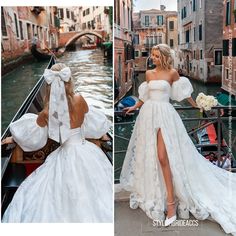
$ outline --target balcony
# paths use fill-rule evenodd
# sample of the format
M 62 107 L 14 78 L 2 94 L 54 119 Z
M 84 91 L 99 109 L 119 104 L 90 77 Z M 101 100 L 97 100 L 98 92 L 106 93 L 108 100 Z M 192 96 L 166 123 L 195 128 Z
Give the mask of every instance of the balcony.
M 144 43 L 145 50 L 146 49 L 151 49 L 152 47 L 157 45 L 159 43 Z
M 188 42 L 189 43 L 183 43 L 179 45 L 180 50 L 187 51 L 192 51 L 192 43 Z

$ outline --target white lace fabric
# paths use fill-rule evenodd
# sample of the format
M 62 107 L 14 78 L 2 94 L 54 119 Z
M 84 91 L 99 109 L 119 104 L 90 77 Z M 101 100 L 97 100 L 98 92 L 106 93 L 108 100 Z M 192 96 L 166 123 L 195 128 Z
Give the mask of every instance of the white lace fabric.
M 70 129 L 69 136 L 63 144 L 48 156 L 45 162 L 30 175 L 25 179 L 16 192 L 11 202 L 5 212 L 2 219 L 2 223 L 53 223 L 64 223 L 62 222 L 70 223 L 74 222 L 81 223 L 113 223 L 113 168 L 103 151 L 93 143 L 84 140 L 84 135 L 90 135 L 95 131 L 93 137 L 98 138 L 107 133 L 110 127 L 110 123 L 105 116 L 98 109 L 90 107 L 83 124 L 80 128 Z M 18 121 L 14 122 L 9 126 L 14 140 L 26 151 L 34 151 L 39 149 L 45 145 L 48 137 L 48 127 L 41 127 L 36 124 L 37 115 L 28 113 L 21 117 Z
M 236 236 L 236 205 L 235 201 L 236 191 L 236 174 L 224 170 L 214 165 L 207 160 L 199 153 L 188 135 L 181 119 L 175 109 L 168 101 L 167 97 L 179 101 L 190 96 L 193 90 L 191 84 L 187 78 L 181 77 L 178 81 L 174 82 L 172 86 L 168 85 L 166 81 L 161 80 L 153 81 L 148 83 L 144 82 L 139 88 L 140 98 L 144 103 L 139 112 L 128 147 L 121 173 L 120 180 L 121 186 L 126 190 L 131 192 L 130 199 L 130 207 L 135 208 L 140 207 L 151 219 L 164 220 L 166 207 L 167 196 L 166 189 L 161 167 L 157 155 L 157 133 L 159 129 L 161 130 L 167 153 L 171 170 L 175 195 L 179 202 L 178 207 L 178 218 L 188 219 L 190 211 L 198 220 L 212 219 L 218 222 L 222 227 L 226 233 L 231 233 Z

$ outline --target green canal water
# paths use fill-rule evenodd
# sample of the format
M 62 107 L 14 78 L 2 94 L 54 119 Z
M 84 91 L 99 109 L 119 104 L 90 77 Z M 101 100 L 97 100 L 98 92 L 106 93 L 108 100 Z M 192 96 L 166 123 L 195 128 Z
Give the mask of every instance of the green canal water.
M 97 49 L 95 50 L 90 50 L 67 52 L 58 61 L 66 64 L 71 68 L 76 92 L 80 92 L 85 98 L 88 103 L 102 110 L 110 120 L 113 120 L 113 105 L 112 64 L 105 59 L 101 50 Z M 2 111 L 1 122 L 2 120 L 1 131 L 3 133 L 18 110 L 23 102 L 26 98 L 43 73 L 48 63 L 48 62 L 41 63 L 33 61 L 32 63 L 19 67 L 2 77 L 2 82 L 1 86 L 2 98 L 1 105 Z
M 137 115 L 131 117 L 127 116 L 124 118 L 119 117 L 115 117 L 115 121 L 116 125 L 115 126 L 114 131 L 117 135 L 125 138 L 130 139 L 134 125 L 119 125 L 119 122 L 130 122 L 135 121 Z M 206 94 L 215 96 L 218 91 L 220 91 L 220 85 L 213 84 L 205 85 L 196 81 L 191 80 L 194 90 L 192 96 L 195 100 L 200 91 Z M 115 180 L 119 179 L 121 169 L 125 155 L 125 153 L 116 153 L 114 158 L 115 162 Z M 224 125 L 223 130 L 224 138 L 228 144 L 230 135 L 232 142 L 236 136 L 236 121 L 233 122 L 233 126 L 232 135 L 229 134 L 229 122 L 224 120 Z M 127 149 L 128 141 L 115 136 L 114 140 L 115 146 L 115 151 L 125 150 Z M 189 117 L 195 118 L 200 117 L 200 112 L 196 110 L 194 111 L 178 111 L 179 115 L 183 118 L 191 118 Z M 145 79 L 143 73 L 138 76 L 132 89 L 131 94 L 138 97 L 138 87 Z M 198 122 L 189 122 L 185 121 L 184 124 L 187 130 L 191 130 L 194 128 L 198 127 Z M 173 105 L 190 106 L 190 105 L 186 100 L 179 103 L 177 102 L 172 102 Z M 234 156 L 236 159 L 236 142 L 232 147 Z

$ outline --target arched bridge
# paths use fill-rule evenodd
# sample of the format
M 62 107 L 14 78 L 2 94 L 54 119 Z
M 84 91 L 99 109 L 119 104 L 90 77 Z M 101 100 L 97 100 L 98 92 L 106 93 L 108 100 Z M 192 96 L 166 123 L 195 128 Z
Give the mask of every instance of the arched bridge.
M 94 31 L 85 30 L 87 31 L 72 31 L 64 33 L 60 33 L 59 40 L 59 47 L 66 47 L 73 43 L 78 39 L 83 36 L 90 35 L 91 35 L 95 36 L 99 38 L 103 41 L 105 41 L 105 37 L 107 36 L 107 32 L 103 30 L 98 30 Z

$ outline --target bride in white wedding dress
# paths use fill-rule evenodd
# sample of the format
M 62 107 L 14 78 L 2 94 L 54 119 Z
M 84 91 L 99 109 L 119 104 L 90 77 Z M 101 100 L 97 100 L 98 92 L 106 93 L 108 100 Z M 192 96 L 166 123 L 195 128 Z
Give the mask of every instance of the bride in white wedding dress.
M 194 217 L 199 220 L 210 219 L 218 222 L 222 227 L 226 233 L 231 233 L 236 236 L 236 204 L 235 200 L 236 194 L 236 174 L 222 169 L 214 165 L 207 160 L 199 153 L 188 135 L 180 117 L 168 99 L 180 101 L 184 99 L 188 99 L 192 106 L 197 107 L 196 102 L 190 97 L 193 90 L 191 83 L 186 77 L 179 77 L 178 73 L 171 67 L 172 60 L 169 46 L 163 44 L 159 44 L 152 49 L 152 59 L 157 68 L 146 72 L 146 81 L 141 84 L 139 88 L 139 95 L 140 101 L 132 107 L 127 108 L 126 114 L 140 107 L 141 107 L 139 114 L 137 118 L 129 144 L 123 165 L 120 178 L 121 187 L 131 193 L 130 198 L 130 207 L 134 209 L 139 207 L 152 219 L 161 221 L 165 219 L 165 227 L 174 222 L 177 218 L 188 219 L 190 211 Z M 167 216 L 164 215 L 167 210 Z
M 91 138 L 99 138 L 107 132 L 111 124 L 107 119 L 104 114 L 94 108 L 88 106 L 86 102 L 81 95 L 74 95 L 70 69 L 63 64 L 59 63 L 52 66 L 51 70 L 45 70 L 44 77 L 48 85 L 45 98 L 45 106 L 42 112 L 38 115 L 29 113 L 10 125 L 10 129 L 12 136 L 9 140 L 3 140 L 3 144 L 13 140 L 25 151 L 31 151 L 38 150 L 46 144 L 48 137 L 60 143 L 62 145 L 49 155 L 44 163 L 25 179 L 16 192 L 11 203 L 6 210 L 3 216 L 2 222 L 44 222 L 48 223 L 53 222 L 65 222 L 70 223 L 75 222 L 98 223 L 102 222 L 113 223 L 113 169 L 111 164 L 101 149 L 94 144 L 85 140 L 86 137 Z

